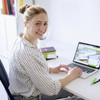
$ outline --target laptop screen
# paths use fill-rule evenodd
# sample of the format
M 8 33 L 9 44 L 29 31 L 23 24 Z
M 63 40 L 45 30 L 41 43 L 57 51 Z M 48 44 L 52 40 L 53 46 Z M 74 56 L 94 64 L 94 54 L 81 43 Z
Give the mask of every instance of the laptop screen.
M 87 65 L 94 68 L 99 68 L 100 64 L 100 46 L 93 45 L 85 43 L 79 42 L 78 47 L 77 45 L 77 49 L 73 60 L 75 62 L 77 62 L 81 64 Z

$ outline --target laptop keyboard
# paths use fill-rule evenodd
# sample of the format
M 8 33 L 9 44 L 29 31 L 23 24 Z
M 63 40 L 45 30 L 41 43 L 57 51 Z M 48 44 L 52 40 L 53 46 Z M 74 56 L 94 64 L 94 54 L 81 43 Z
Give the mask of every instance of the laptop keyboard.
M 88 68 L 84 67 L 74 64 L 70 64 L 71 69 L 72 68 L 76 66 L 81 69 L 82 69 L 83 72 L 91 73 L 91 72 L 95 71 L 95 70 Z

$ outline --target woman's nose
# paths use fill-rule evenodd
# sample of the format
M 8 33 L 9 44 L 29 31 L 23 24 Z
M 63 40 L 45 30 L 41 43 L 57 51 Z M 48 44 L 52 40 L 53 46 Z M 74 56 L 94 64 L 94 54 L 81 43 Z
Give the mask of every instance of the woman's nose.
M 46 27 L 43 25 L 40 26 L 40 31 L 43 32 L 45 31 Z

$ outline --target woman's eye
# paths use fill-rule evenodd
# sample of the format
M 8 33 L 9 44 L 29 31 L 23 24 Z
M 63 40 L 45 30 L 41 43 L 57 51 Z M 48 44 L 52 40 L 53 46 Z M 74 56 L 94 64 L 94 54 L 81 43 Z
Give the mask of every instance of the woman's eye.
M 36 23 L 37 26 L 41 25 L 39 24 L 41 23 Z
M 48 23 L 44 23 L 44 25 L 48 25 Z

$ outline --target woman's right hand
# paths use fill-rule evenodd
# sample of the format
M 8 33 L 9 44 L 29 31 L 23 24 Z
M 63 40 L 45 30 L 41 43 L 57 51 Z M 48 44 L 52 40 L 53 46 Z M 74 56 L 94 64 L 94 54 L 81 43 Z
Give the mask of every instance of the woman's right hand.
M 59 80 L 61 84 L 61 88 L 62 88 L 73 80 L 80 76 L 82 74 L 82 70 L 80 68 L 76 67 L 73 68 L 68 70 L 68 72 L 67 76 L 63 77 L 65 78 L 59 79 Z
M 76 67 L 73 68 L 68 70 L 68 75 L 70 75 L 72 79 L 74 79 L 78 77 L 82 74 L 82 70 L 80 68 Z

